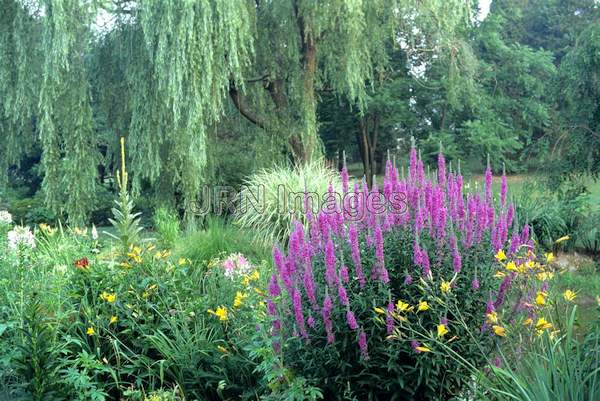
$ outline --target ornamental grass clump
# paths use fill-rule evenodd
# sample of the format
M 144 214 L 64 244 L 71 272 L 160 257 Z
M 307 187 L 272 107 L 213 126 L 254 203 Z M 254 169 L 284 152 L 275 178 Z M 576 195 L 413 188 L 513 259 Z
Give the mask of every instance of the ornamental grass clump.
M 408 177 L 402 177 L 388 160 L 382 187 L 349 182 L 346 168 L 341 173 L 343 191 L 338 201 L 325 204 L 318 213 L 306 212 L 307 227 L 296 221 L 289 237 L 286 253 L 279 245 L 273 248 L 275 270 L 268 287 L 267 311 L 272 321 L 273 346 L 291 370 L 322 388 L 326 398 L 434 400 L 466 395 L 466 385 L 472 381 L 471 368 L 493 364 L 497 347 L 521 330 L 552 331 L 551 325 L 537 324 L 544 316 L 544 301 L 552 274 L 535 254 L 527 226 L 519 227 L 514 220 L 514 206 L 507 201 L 506 178 L 502 178 L 501 194 L 495 199 L 492 192 L 492 170 L 487 168 L 483 193 L 463 193 L 463 175 L 446 168 L 444 156 L 440 152 L 435 179 L 426 176 L 423 162 L 412 148 Z

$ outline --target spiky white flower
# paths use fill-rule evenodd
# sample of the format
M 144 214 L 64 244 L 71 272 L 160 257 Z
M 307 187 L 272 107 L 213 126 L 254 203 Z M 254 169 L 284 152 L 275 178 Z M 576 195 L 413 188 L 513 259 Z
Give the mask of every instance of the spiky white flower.
M 222 262 L 222 266 L 224 270 L 224 275 L 230 279 L 234 279 L 234 276 L 241 276 L 250 273 L 253 267 L 247 259 L 240 253 L 233 253 L 226 259 Z
M 8 232 L 8 245 L 9 249 L 13 250 L 17 250 L 20 246 L 31 248 L 36 248 L 35 239 L 33 234 L 28 226 L 15 226 L 12 230 Z
M 8 225 L 12 223 L 12 216 L 9 212 L 5 210 L 1 210 L 0 213 L 0 225 Z
M 91 234 L 92 238 L 94 241 L 98 240 L 98 233 L 96 228 L 94 224 L 92 227 Z

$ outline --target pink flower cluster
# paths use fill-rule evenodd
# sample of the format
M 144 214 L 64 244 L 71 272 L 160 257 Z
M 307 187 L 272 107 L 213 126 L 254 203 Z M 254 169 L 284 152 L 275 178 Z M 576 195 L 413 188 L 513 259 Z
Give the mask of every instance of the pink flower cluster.
M 415 277 L 421 277 L 425 280 L 436 280 L 446 270 L 457 276 L 465 276 L 475 292 L 479 289 L 480 284 L 477 270 L 464 262 L 469 250 L 475 247 L 486 250 L 491 262 L 495 252 L 509 243 L 507 255 L 515 252 L 520 245 L 530 243 L 527 225 L 521 233 L 513 222 L 515 210 L 512 204 L 507 204 L 506 178 L 503 173 L 500 197 L 496 207 L 492 194 L 492 170 L 487 166 L 483 193 L 464 193 L 463 178 L 460 172 L 448 171 L 443 154 L 439 153 L 436 179 L 430 179 L 426 176 L 423 162 L 412 148 L 408 176 L 403 178 L 389 160 L 386 165 L 382 194 L 376 183 L 370 190 L 365 182 L 355 183 L 351 189 L 346 168 L 341 173 L 344 195 L 353 190 L 358 204 L 352 207 L 366 211 L 359 220 L 347 214 L 345 205 L 340 205 L 334 210 L 323 210 L 315 215 L 307 211 L 308 228 L 296 222 L 289 238 L 287 255 L 278 247 L 273 248 L 273 258 L 276 269 L 269 286 L 268 310 L 272 317 L 274 334 L 301 336 L 308 340 L 312 332 L 326 335 L 328 345 L 334 343 L 336 331 L 346 330 L 345 326 L 355 332 L 357 344 L 363 359 L 368 359 L 367 339 L 364 328 L 352 307 L 352 298 L 360 296 L 365 286 L 373 285 L 388 289 L 391 276 L 401 281 L 399 285 L 411 286 Z M 412 264 L 405 266 L 388 266 L 384 252 L 385 237 L 395 229 L 409 233 L 410 243 L 397 245 L 412 247 Z M 374 193 L 388 198 L 403 194 L 407 206 L 404 213 L 388 210 L 377 214 L 367 211 L 379 209 L 367 204 L 380 196 L 368 196 Z M 394 309 L 394 298 L 390 291 L 386 312 L 386 322 L 388 334 L 394 331 L 394 320 L 390 317 Z M 496 304 L 501 303 L 510 281 L 506 280 L 499 289 Z M 335 324 L 336 320 L 345 321 L 343 326 Z M 365 259 L 374 261 L 366 266 Z

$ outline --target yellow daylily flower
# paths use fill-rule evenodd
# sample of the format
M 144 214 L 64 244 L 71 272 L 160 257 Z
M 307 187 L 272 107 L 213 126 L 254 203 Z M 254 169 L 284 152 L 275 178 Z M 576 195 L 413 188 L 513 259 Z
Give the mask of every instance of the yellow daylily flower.
M 233 305 L 237 308 L 241 306 L 242 306 L 244 300 L 248 295 L 238 291 L 236 294 Z
M 246 286 L 247 286 L 251 283 L 250 282 L 258 280 L 260 277 L 260 273 L 257 271 L 259 270 L 254 270 L 253 272 L 247 275 L 245 275 L 242 281 L 242 284 Z
M 492 327 L 494 332 L 497 336 L 504 337 L 506 336 L 506 331 L 504 327 L 496 325 L 495 325 L 493 326 Z
M 547 262 L 550 263 L 554 261 L 555 259 L 555 257 L 553 253 L 551 252 L 549 253 L 545 253 L 545 257 Z
M 495 278 L 503 278 L 507 275 L 505 273 L 501 271 L 497 271 L 494 275 Z
M 424 346 L 419 346 L 415 347 L 415 350 L 422 352 L 431 352 L 431 351 L 428 347 Z
M 554 273 L 550 272 L 540 272 L 542 273 L 537 273 L 537 275 L 536 276 L 538 280 L 543 281 L 547 281 L 551 280 L 554 276 Z
M 92 336 L 95 335 L 95 331 L 93 327 L 88 327 L 86 331 L 86 333 L 88 336 Z
M 420 301 L 417 308 L 418 311 L 425 311 L 429 309 L 429 305 L 428 305 L 427 301 Z
M 207 311 L 208 313 L 218 317 L 220 321 L 224 321 L 228 320 L 228 312 L 226 308 L 222 306 L 221 306 L 216 309 L 217 310 L 208 309 Z
M 498 322 L 498 317 L 496 312 L 495 311 L 489 312 L 491 313 L 486 314 L 486 321 L 490 324 L 494 324 Z
M 442 337 L 449 332 L 449 331 L 446 326 L 447 325 L 441 324 L 440 323 L 437 327 L 437 333 L 438 337 Z
M 397 301 L 396 307 L 399 312 L 405 312 L 413 310 L 413 307 L 409 304 L 400 300 Z
M 551 329 L 553 326 L 550 322 L 546 321 L 543 317 L 539 319 L 536 324 L 536 328 L 538 331 L 542 331 L 547 329 Z
M 506 264 L 506 270 L 511 271 L 517 271 L 517 267 L 514 261 L 511 261 Z
M 385 315 L 386 313 L 384 309 L 379 307 L 374 307 L 373 311 L 374 310 L 377 314 L 380 314 Z
M 574 301 L 577 295 L 576 293 L 569 289 L 567 289 L 563 294 L 563 296 L 565 300 L 570 302 Z
M 109 325 L 118 322 L 118 317 L 116 316 L 111 316 L 110 320 L 109 321 Z
M 543 292 L 539 291 L 541 292 L 538 292 L 535 299 L 535 303 L 539 306 L 543 306 L 546 304 L 546 300 L 545 299 L 547 294 Z
M 443 281 L 442 282 L 440 285 L 440 291 L 441 289 L 442 293 L 446 293 L 450 292 L 451 288 L 451 284 L 449 282 Z
M 496 259 L 500 262 L 504 261 L 507 258 L 503 250 L 501 249 L 499 249 L 495 256 Z
M 570 239 L 570 236 L 568 235 L 561 237 L 554 242 L 557 244 L 558 244 L 562 242 L 566 241 Z
M 530 318 L 527 318 L 523 323 L 524 326 L 528 326 L 532 324 L 533 322 L 534 321 Z
M 113 303 L 116 301 L 116 297 L 117 297 L 115 293 L 110 294 L 112 293 L 103 292 L 100 296 L 100 298 L 109 303 Z

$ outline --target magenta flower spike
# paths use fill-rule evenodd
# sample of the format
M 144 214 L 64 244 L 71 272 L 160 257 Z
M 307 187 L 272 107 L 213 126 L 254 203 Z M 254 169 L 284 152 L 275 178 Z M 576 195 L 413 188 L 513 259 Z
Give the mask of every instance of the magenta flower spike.
M 302 337 L 309 338 L 306 331 L 304 317 L 300 292 L 295 288 L 292 293 L 292 298 L 295 318 L 296 324 L 299 331 Z
M 345 161 L 343 167 L 341 171 L 342 187 L 343 193 L 345 196 L 348 192 L 349 188 L 349 176 L 348 171 L 346 165 Z
M 344 306 L 348 306 L 349 304 L 349 302 L 347 292 L 343 284 L 340 282 L 338 285 L 338 295 L 340 302 L 340 304 Z
M 369 358 L 367 340 L 366 334 L 365 332 L 361 330 L 359 334 L 359 341 L 358 341 L 362 359 L 366 362 Z
M 268 288 L 268 292 L 270 297 L 278 297 L 281 293 L 281 291 L 277 281 L 277 277 L 274 273 L 269 281 Z
M 445 158 L 442 152 L 440 151 L 438 155 L 438 185 L 443 188 L 445 188 L 446 184 L 446 167 Z
M 486 203 L 488 206 L 492 204 L 492 182 L 493 176 L 489 161 L 485 172 L 485 180 L 484 185 L 485 195 L 485 199 Z
M 347 284 L 349 281 L 349 275 L 348 268 L 346 265 L 342 265 L 340 269 L 340 277 L 342 281 L 342 282 Z
M 450 238 L 450 246 L 452 254 L 453 262 L 453 268 L 455 273 L 459 273 L 461 271 L 462 263 L 462 258 L 460 253 L 458 249 L 456 236 L 453 234 Z
M 348 326 L 351 330 L 355 330 L 359 327 L 354 314 L 351 310 L 347 310 L 346 314 L 346 318 Z
M 417 152 L 415 147 L 413 146 L 410 151 L 409 173 L 409 180 L 414 184 L 417 180 L 418 175 L 417 168 Z
M 325 264 L 326 268 L 325 273 L 325 278 L 327 283 L 330 288 L 335 288 L 337 281 L 336 260 L 334 243 L 331 237 L 329 237 L 326 243 L 325 252 Z
M 393 333 L 395 328 L 394 323 L 393 312 L 394 314 L 395 307 L 393 302 L 389 302 L 386 309 L 386 326 L 387 334 L 390 335 Z
M 327 295 L 324 302 L 322 309 L 322 315 L 327 335 L 327 340 L 328 344 L 332 344 L 335 339 L 333 331 L 333 323 L 331 319 L 331 314 L 333 306 L 333 303 L 329 295 Z
M 350 223 L 349 232 L 349 237 L 351 248 L 352 257 L 354 265 L 354 271 L 357 278 L 362 289 L 365 286 L 366 282 L 364 274 L 362 270 L 360 250 L 359 246 L 358 233 L 355 225 Z

